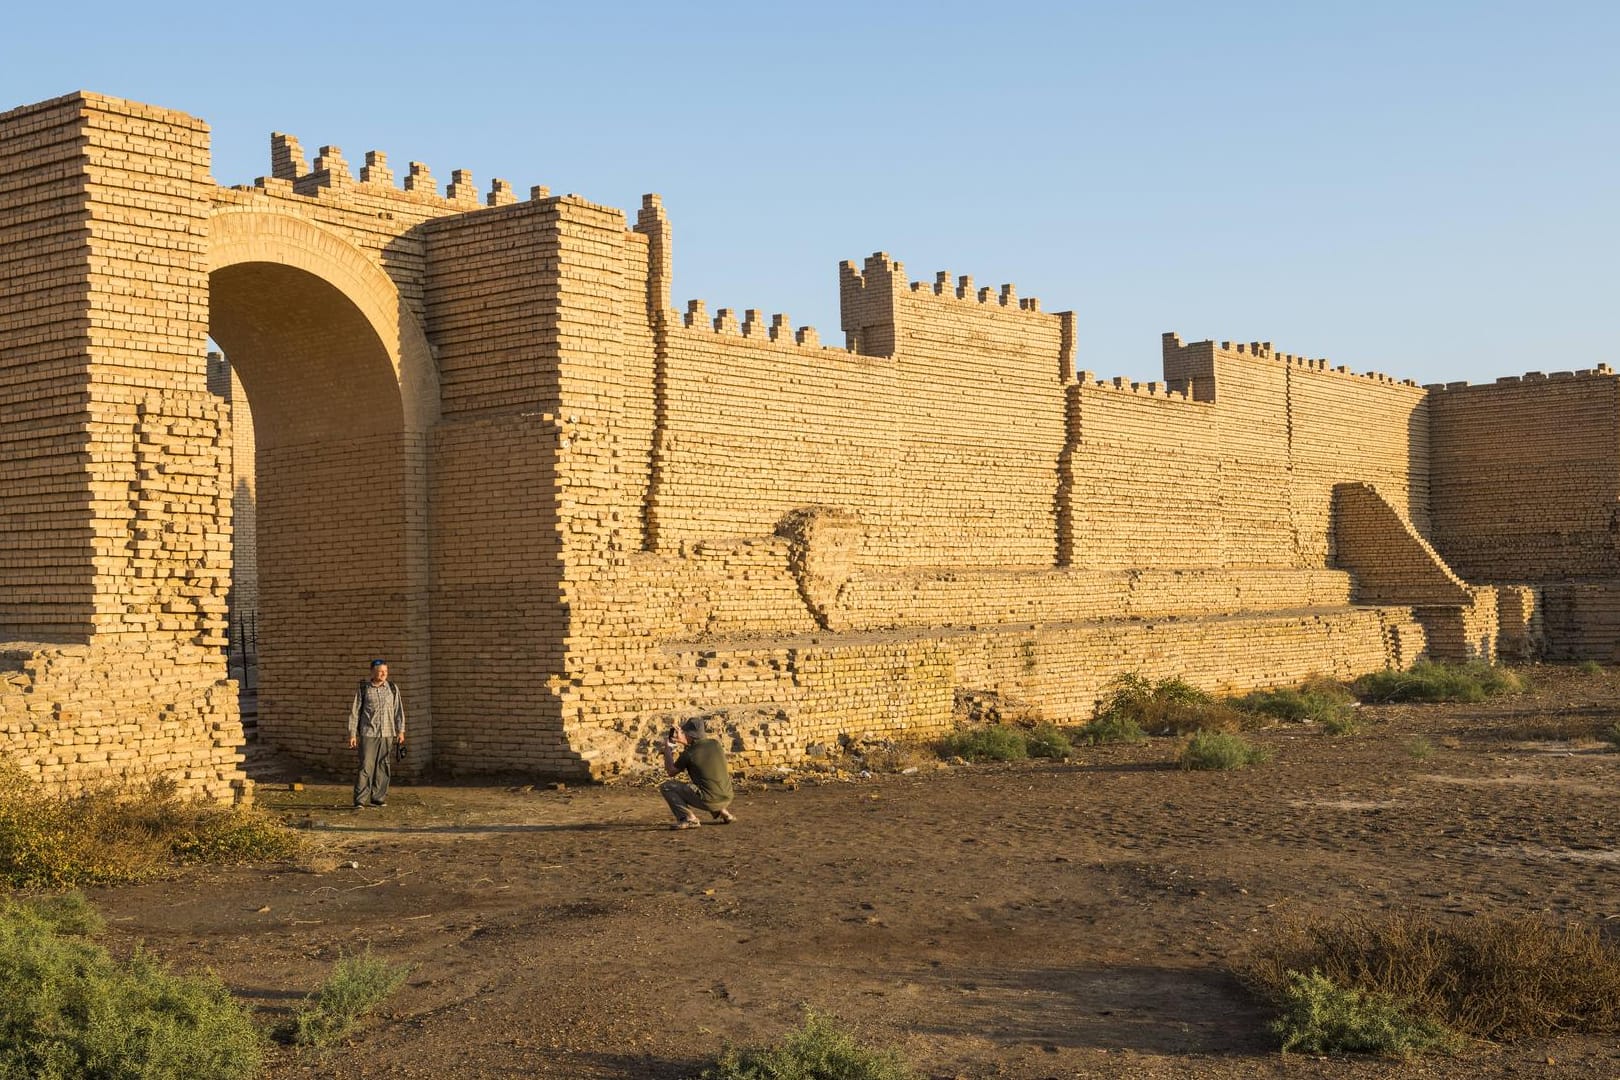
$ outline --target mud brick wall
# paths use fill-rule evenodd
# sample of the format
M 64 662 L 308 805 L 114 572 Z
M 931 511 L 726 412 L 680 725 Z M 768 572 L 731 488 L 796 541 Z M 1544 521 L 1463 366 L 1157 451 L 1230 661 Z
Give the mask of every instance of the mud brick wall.
M 1063 457 L 1059 504 L 1068 508 L 1062 563 L 1093 568 L 1154 566 L 1160 568 L 1221 566 L 1226 561 L 1219 431 L 1214 403 L 1193 401 L 1186 392 L 1170 393 L 1157 384 L 1133 384 L 1121 379 L 1102 384 L 1083 371 L 1077 384 L 1068 388 L 1068 440 Z
M 524 202 L 500 179 L 483 195 L 461 169 L 443 190 L 421 162 L 396 172 L 376 150 L 355 170 L 339 150 L 273 134 L 271 176 L 223 190 L 208 175 L 207 126 L 179 113 L 83 94 L 0 114 L 0 635 L 0 728 L 8 751 L 54 783 L 163 770 L 216 797 L 240 797 L 236 706 L 223 655 L 235 477 L 253 476 L 260 590 L 261 732 L 307 761 L 347 766 L 341 719 L 368 657 L 385 655 L 407 694 L 414 766 L 608 776 L 642 759 L 649 735 L 673 715 L 718 711 L 749 761 L 783 761 L 839 736 L 936 732 L 950 723 L 953 690 L 993 690 L 1081 720 L 1107 677 L 1131 669 L 1231 690 L 1447 656 L 1535 650 L 1541 629 L 1566 654 L 1612 653 L 1620 490 L 1620 385 L 1608 370 L 1427 390 L 1272 350 L 1269 344 L 1164 341 L 1163 386 L 1076 377 L 1074 315 L 945 273 L 917 282 L 885 254 L 840 267 L 842 350 L 784 316 L 670 303 L 673 230 L 656 195 L 635 216 L 536 187 Z M 226 350 L 236 414 L 206 383 L 209 334 Z
M 989 690 L 1013 699 L 1032 703 L 1053 720 L 1088 721 L 1109 677 L 1130 670 L 1151 679 L 1177 677 L 1211 690 L 1239 692 L 1258 686 L 1295 685 L 1313 673 L 1344 679 L 1390 664 L 1390 632 L 1403 629 L 1409 640 L 1422 634 L 1407 610 L 1360 607 L 1310 612 L 1236 615 L 1185 622 L 1174 620 L 1102 620 L 1082 626 L 1009 628 L 994 634 L 964 634 L 943 641 L 955 656 L 957 685 Z
M 858 560 L 869 565 L 1053 565 L 1056 541 L 1053 483 L 1064 440 L 1060 321 L 1006 290 L 975 292 L 967 278 L 956 284 L 907 282 L 903 267 L 879 253 L 860 271 L 844 266 L 845 322 L 856 351 L 823 349 L 813 328 L 793 328 L 786 316 L 720 309 L 712 315 L 700 300 L 669 320 L 659 382 L 658 430 L 649 509 L 651 534 L 659 551 L 696 539 L 769 534 L 789 510 L 831 504 L 854 514 L 866 527 Z
M 231 491 L 222 476 L 230 451 L 224 406 L 208 393 L 203 358 L 207 313 L 205 226 L 210 188 L 206 125 L 184 115 L 86 93 L 0 116 L 0 156 L 5 156 L 4 222 L 31 222 L 4 247 L 35 258 L 50 300 L 20 291 L 15 278 L 0 302 L 0 326 L 8 367 L 0 426 L 7 469 L 19 464 L 41 511 L 27 520 L 0 519 L 0 563 L 11 576 L 2 595 L 28 597 L 19 610 L 0 614 L 7 634 L 53 635 L 77 646 L 13 645 L 9 686 L 26 691 L 22 707 L 11 693 L 0 723 L 15 758 L 47 782 L 73 784 L 95 777 L 169 772 L 188 790 L 220 798 L 248 796 L 234 750 L 242 739 L 233 685 L 226 680 L 222 651 L 229 572 Z M 35 555 L 18 557 L 20 545 L 38 545 Z M 51 703 L 48 716 L 33 703 Z
M 894 420 L 899 440 L 896 475 L 898 488 L 891 513 L 877 523 L 887 542 L 872 552 L 889 565 L 969 565 L 1046 568 L 1056 561 L 1057 535 L 1054 483 L 1068 433 L 1062 385 L 1074 375 L 1060 316 L 1042 313 L 1037 299 L 1018 299 L 1013 285 L 975 289 L 972 279 L 940 272 L 932 283 L 906 281 L 902 265 L 874 256 L 862 268 L 863 305 L 869 309 L 892 292 L 895 373 L 907 407 Z
M 1577 582 L 1554 582 L 1538 588 L 1542 601 L 1542 625 L 1546 634 L 1545 655 L 1553 659 L 1610 662 L 1620 661 L 1620 582 Z
M 1275 351 L 1269 343 L 1196 342 L 1184 345 L 1176 334 L 1166 334 L 1162 343 L 1167 387 L 1214 406 L 1211 421 L 1217 432 L 1219 522 L 1226 564 L 1324 566 L 1334 562 L 1331 504 L 1334 484 L 1355 481 L 1373 483 L 1422 536 L 1429 534 L 1429 422 L 1424 388 L 1375 373 L 1359 375 L 1330 363 Z
M 571 773 L 577 761 L 564 743 L 555 686 L 564 676 L 569 624 L 561 599 L 564 524 L 555 492 L 556 462 L 566 436 L 556 352 L 559 242 L 557 204 L 543 200 L 442 220 L 426 229 L 426 248 L 431 254 L 425 292 L 427 327 L 437 346 L 446 414 L 433 434 L 433 508 L 435 676 L 439 697 L 434 751 L 440 764 L 453 769 L 532 769 Z
M 1620 377 L 1602 369 L 1505 378 L 1489 385 L 1440 385 L 1429 387 L 1433 450 L 1431 485 L 1436 547 L 1461 576 L 1474 582 L 1537 583 L 1569 579 L 1596 579 L 1620 576 L 1620 452 Z
M 81 101 L 69 97 L 0 114 L 0 639 L 86 641 L 92 631 L 88 601 L 94 589 L 94 551 L 83 539 L 92 526 L 86 462 L 90 441 L 86 379 L 92 329 L 88 262 L 90 245 L 83 216 L 86 151 Z

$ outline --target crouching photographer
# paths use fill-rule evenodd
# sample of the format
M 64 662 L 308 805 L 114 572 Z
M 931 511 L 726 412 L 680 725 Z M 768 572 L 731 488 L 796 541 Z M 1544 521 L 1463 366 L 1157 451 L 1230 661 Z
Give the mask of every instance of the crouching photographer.
M 736 819 L 728 808 L 733 798 L 733 787 L 723 749 L 718 740 L 707 735 L 705 722 L 700 718 L 692 718 L 670 728 L 661 744 L 667 776 L 674 777 L 685 771 L 691 782 L 670 779 L 661 785 L 660 790 L 676 820 L 673 829 L 696 829 L 701 823 L 695 811 L 708 811 L 717 824 L 730 824 Z

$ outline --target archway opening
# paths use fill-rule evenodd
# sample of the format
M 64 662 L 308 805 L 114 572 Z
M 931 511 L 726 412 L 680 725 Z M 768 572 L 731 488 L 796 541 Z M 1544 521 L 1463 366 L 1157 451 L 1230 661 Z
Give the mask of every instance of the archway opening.
M 395 361 L 372 321 L 339 287 L 312 272 L 274 261 L 247 261 L 219 267 L 210 276 L 210 333 L 247 401 L 232 425 L 254 441 L 251 476 L 234 476 L 238 515 L 252 525 L 238 534 L 231 633 L 234 648 L 251 649 L 244 708 L 264 740 L 309 762 L 337 764 L 343 758 L 342 710 L 368 656 L 382 656 L 405 672 L 417 657 L 426 669 L 423 566 L 412 546 L 419 540 L 420 441 L 408 433 Z

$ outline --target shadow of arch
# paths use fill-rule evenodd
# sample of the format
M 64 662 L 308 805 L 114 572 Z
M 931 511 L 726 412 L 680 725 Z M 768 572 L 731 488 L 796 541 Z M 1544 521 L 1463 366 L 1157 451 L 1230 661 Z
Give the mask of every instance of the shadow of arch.
M 392 282 L 363 252 L 328 230 L 273 208 L 220 209 L 210 218 L 210 335 L 221 345 L 248 398 L 256 442 L 259 730 L 263 739 L 309 763 L 339 768 L 348 762 L 344 724 L 349 696 L 371 656 L 385 656 L 406 692 L 413 766 L 422 765 L 431 750 L 431 681 L 428 622 L 427 437 L 439 411 L 437 377 L 426 339 Z

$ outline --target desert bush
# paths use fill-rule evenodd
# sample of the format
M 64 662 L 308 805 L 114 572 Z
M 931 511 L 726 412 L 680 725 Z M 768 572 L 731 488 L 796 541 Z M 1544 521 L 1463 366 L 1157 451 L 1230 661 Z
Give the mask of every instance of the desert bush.
M 1127 716 L 1115 716 L 1096 718 L 1076 730 L 1074 734 L 1076 740 L 1085 745 L 1099 745 L 1109 743 L 1138 743 L 1146 741 L 1147 735 L 1136 721 Z
M 1300 723 L 1321 723 L 1333 734 L 1347 734 L 1355 729 L 1355 699 L 1346 687 L 1331 680 L 1319 677 L 1310 679 L 1297 688 L 1276 688 L 1253 691 L 1239 698 L 1230 699 L 1230 704 L 1238 708 L 1282 721 Z
M 105 786 L 64 797 L 47 792 L 10 762 L 0 762 L 0 882 L 16 887 L 62 888 L 82 885 L 123 883 L 147 879 L 178 864 L 258 861 L 288 858 L 301 848 L 301 838 L 261 810 L 224 807 L 180 798 L 173 782 L 157 781 L 142 787 Z
M 1021 728 L 1005 725 L 995 725 L 986 727 L 966 729 L 947 736 L 939 743 L 942 755 L 960 757 L 971 762 L 988 761 L 1009 761 L 1022 760 L 1029 756 L 1027 738 Z
M 1026 733 L 1026 751 L 1030 757 L 1062 760 L 1071 757 L 1073 753 L 1073 746 L 1070 740 L 1061 729 L 1050 723 L 1039 723 Z
M 812 1011 L 808 1013 L 802 1026 L 789 1033 L 781 1042 L 770 1046 L 739 1049 L 727 1046 L 716 1060 L 700 1074 L 699 1080 L 916 1080 L 916 1075 L 895 1050 L 868 1048 L 831 1018 Z
M 1203 730 L 1226 731 L 1250 730 L 1265 723 L 1259 716 L 1221 701 L 1178 678 L 1166 678 L 1153 683 L 1134 672 L 1114 677 L 1105 687 L 1105 697 L 1098 703 L 1094 721 L 1115 729 L 1123 729 L 1128 722 L 1145 732 L 1156 734 L 1181 734 Z
M 1387 993 L 1339 987 L 1318 972 L 1305 973 L 1290 971 L 1281 994 L 1278 1019 L 1271 1025 L 1284 1053 L 1297 1051 L 1315 1055 L 1344 1052 L 1404 1055 L 1433 1048 L 1451 1048 L 1457 1041 L 1455 1036 L 1435 1021 L 1414 1015 L 1399 1001 Z
M 1354 710 L 1347 710 L 1342 713 L 1330 716 L 1324 719 L 1321 724 L 1322 730 L 1327 734 L 1334 737 L 1352 735 L 1360 731 L 1360 721 Z
M 1424 761 L 1431 757 L 1435 750 L 1433 743 L 1427 738 L 1423 736 L 1413 736 L 1404 743 L 1403 748 L 1407 755 L 1417 761 Z
M 8 901 L 0 908 L 0 1075 L 45 1080 L 171 1080 L 232 1080 L 258 1075 L 266 1042 L 245 1008 L 233 999 L 215 976 L 179 976 L 137 950 L 128 961 L 117 961 L 91 939 L 102 923 L 82 897 L 74 896 L 24 903 Z
M 1616 721 L 1600 731 L 1599 738 L 1610 745 L 1615 750 L 1620 751 L 1620 721 Z
M 325 1047 L 343 1038 L 369 1013 L 386 1000 L 401 986 L 409 972 L 408 966 L 393 963 L 368 951 L 362 954 L 341 958 L 326 981 L 304 1000 L 282 1034 L 288 1041 L 300 1046 Z
M 1522 676 L 1504 667 L 1478 662 L 1459 664 L 1420 661 L 1407 671 L 1388 669 L 1359 677 L 1351 686 L 1352 691 L 1364 701 L 1381 703 L 1394 702 L 1446 702 L 1477 703 L 1491 697 L 1522 692 L 1526 685 Z
M 1240 736 L 1229 732 L 1201 731 L 1194 733 L 1183 748 L 1179 761 L 1181 768 L 1188 770 L 1231 770 L 1262 762 L 1269 758 L 1269 751 L 1250 744 Z
M 1468 1036 L 1500 1041 L 1543 1036 L 1562 1031 L 1608 1035 L 1620 1031 L 1620 948 L 1588 926 L 1559 926 L 1534 917 L 1457 919 L 1442 922 L 1417 916 L 1350 915 L 1312 926 L 1296 924 L 1281 929 L 1239 965 L 1238 977 L 1263 996 L 1281 1005 L 1297 972 L 1317 973 L 1337 988 L 1383 994 L 1406 1005 L 1412 1013 Z
M 1580 673 L 1588 675 L 1595 675 L 1603 673 L 1604 669 L 1603 665 L 1599 662 L 1594 660 L 1584 660 L 1577 665 L 1577 669 Z

